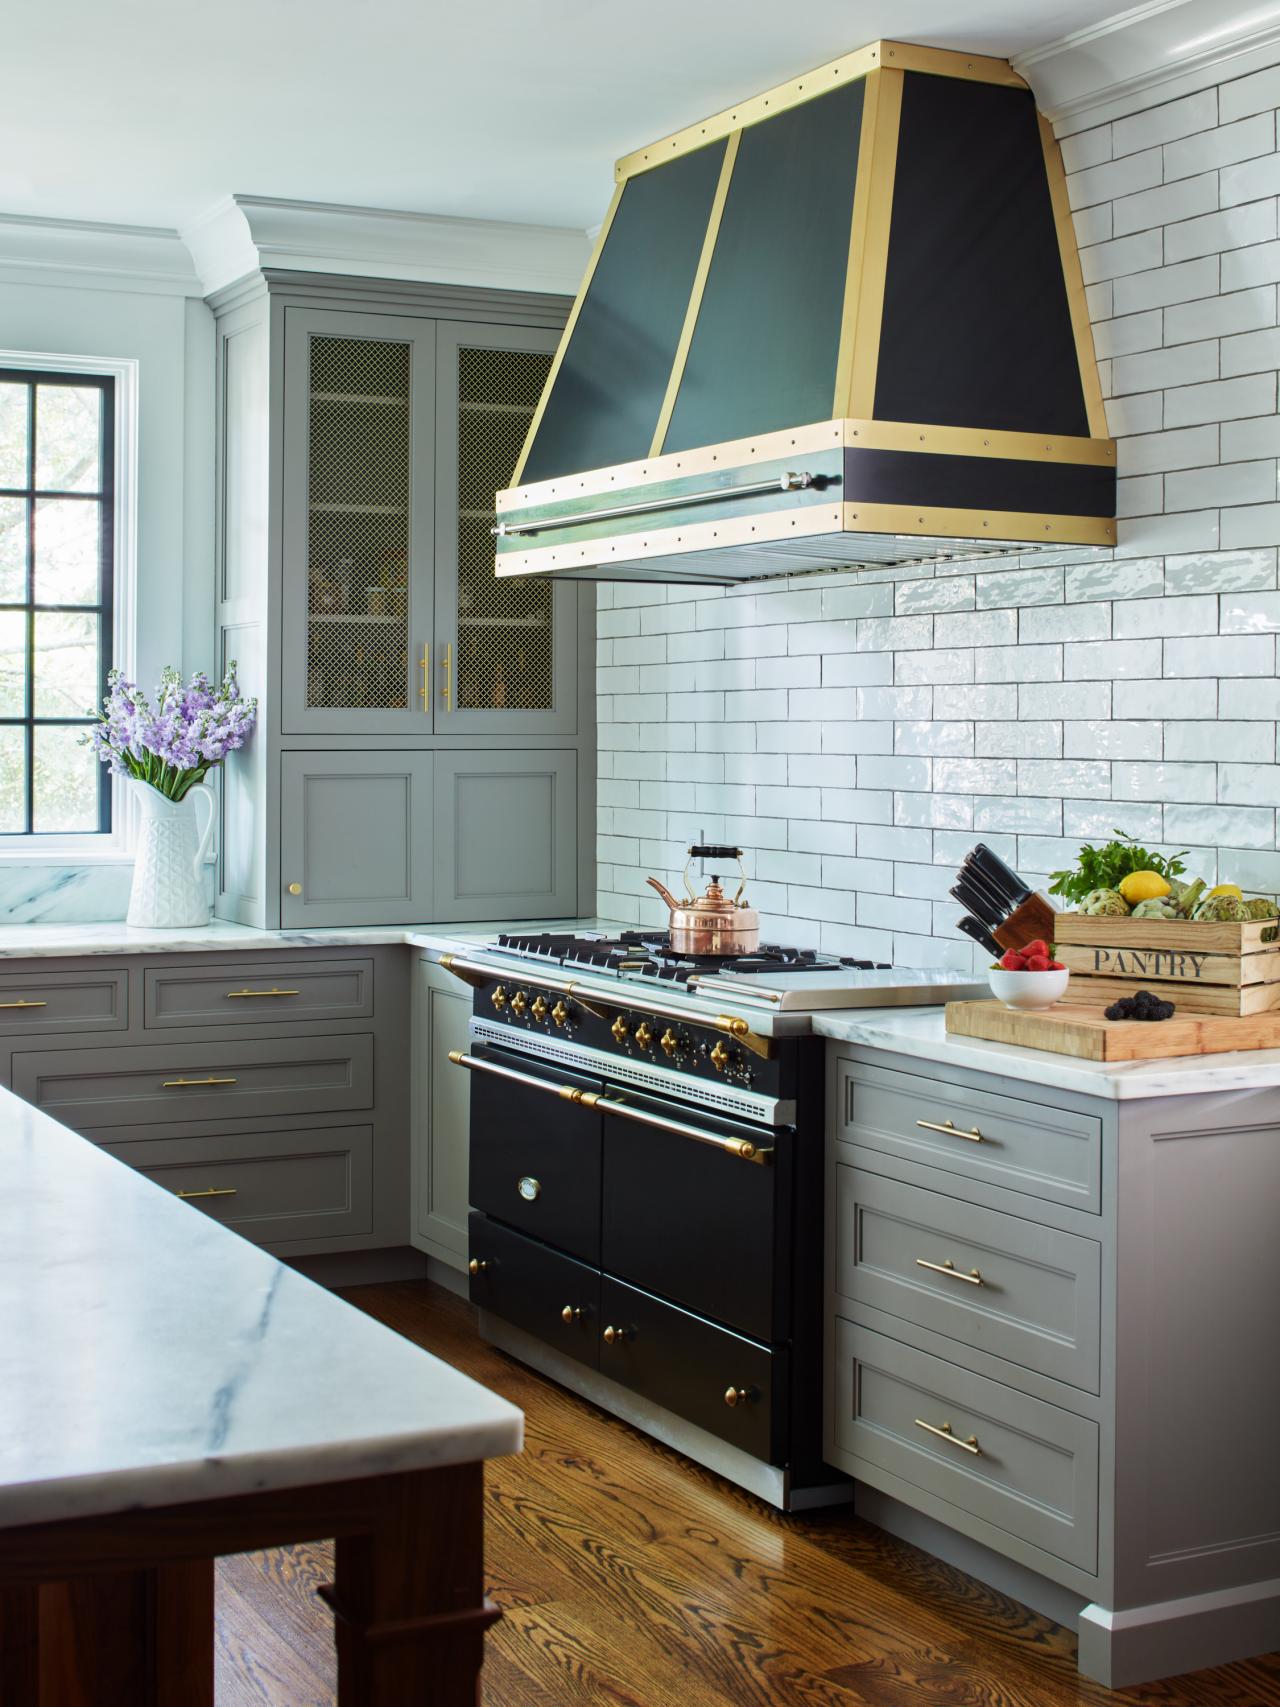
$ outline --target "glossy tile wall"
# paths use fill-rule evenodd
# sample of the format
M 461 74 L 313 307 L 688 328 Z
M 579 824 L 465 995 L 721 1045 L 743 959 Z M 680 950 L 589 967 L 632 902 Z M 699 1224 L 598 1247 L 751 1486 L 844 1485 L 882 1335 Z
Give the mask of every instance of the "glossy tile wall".
M 1111 428 L 1119 443 L 1121 542 L 1115 554 L 805 577 L 726 592 L 625 586 L 599 588 L 599 912 L 658 924 L 665 910 L 644 884 L 645 873 L 679 870 L 685 844 L 699 833 L 743 843 L 767 934 L 907 964 L 968 965 L 986 958 L 956 934 L 948 891 L 960 855 L 981 838 L 1036 880 L 1117 826 L 1162 848 L 1188 849 L 1193 870 L 1267 893 L 1280 892 L 1277 634 L 1280 630 L 1277 369 L 1280 365 L 1278 66 L 1069 137 L 1063 145 Z

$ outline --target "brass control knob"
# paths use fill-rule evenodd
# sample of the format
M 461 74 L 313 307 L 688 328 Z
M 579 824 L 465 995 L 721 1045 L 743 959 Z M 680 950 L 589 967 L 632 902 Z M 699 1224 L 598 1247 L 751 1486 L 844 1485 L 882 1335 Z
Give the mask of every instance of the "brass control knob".
M 717 1071 L 723 1072 L 730 1060 L 730 1053 L 725 1047 L 722 1041 L 718 1041 L 710 1052 L 709 1058 Z
M 617 1327 L 610 1325 L 603 1329 L 603 1340 L 610 1346 L 623 1343 L 633 1336 L 633 1330 L 625 1327 Z
M 668 1027 L 664 1031 L 660 1040 L 660 1047 L 667 1056 L 673 1055 L 680 1048 L 680 1038 Z
M 468 1271 L 471 1276 L 477 1276 L 487 1271 L 490 1265 L 486 1260 L 473 1257 L 468 1264 Z
M 557 1001 L 551 1012 L 551 1016 L 557 1027 L 562 1027 L 570 1017 L 570 1010 L 562 1000 Z
M 754 1397 L 754 1389 L 747 1387 L 739 1387 L 731 1385 L 725 1391 L 723 1396 L 724 1402 L 729 1408 L 735 1408 L 740 1404 L 745 1404 Z
M 499 1011 L 505 1008 L 508 1000 L 506 990 L 500 983 L 493 991 L 490 998 L 492 1007 Z
M 619 1014 L 615 1018 L 610 1029 L 615 1042 L 621 1045 L 629 1033 L 629 1027 L 623 1016 Z
M 528 999 L 526 993 L 522 990 L 516 992 L 511 1001 L 512 1012 L 519 1017 L 523 1016 L 528 1006 Z
M 566 1305 L 561 1312 L 561 1319 L 567 1325 L 571 1325 L 584 1317 L 586 1312 L 583 1308 Z
M 532 1017 L 539 1022 L 544 1020 L 548 1012 L 548 1005 L 544 997 L 539 994 L 533 1001 L 531 1009 Z
M 635 1042 L 639 1048 L 648 1049 L 653 1043 L 653 1033 L 647 1022 L 642 1021 L 635 1031 Z

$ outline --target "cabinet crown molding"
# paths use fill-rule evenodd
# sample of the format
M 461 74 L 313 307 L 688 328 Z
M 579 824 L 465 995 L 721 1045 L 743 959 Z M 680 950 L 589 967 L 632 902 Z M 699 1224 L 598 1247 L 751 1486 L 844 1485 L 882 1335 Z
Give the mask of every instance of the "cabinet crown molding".
M 575 294 L 591 249 L 585 232 L 571 229 L 233 194 L 183 230 L 181 235 L 206 295 L 212 293 L 265 268 L 568 294 Z
M 1039 105 L 1061 137 L 1111 121 L 1280 63 L 1280 14 L 1235 0 L 1225 7 L 1221 0 L 1147 0 L 1142 4 L 1014 58 L 1011 63 L 1033 88 Z
M 184 243 L 177 230 L 0 213 L 0 279 L 6 282 L 72 286 L 199 297 L 203 288 Z

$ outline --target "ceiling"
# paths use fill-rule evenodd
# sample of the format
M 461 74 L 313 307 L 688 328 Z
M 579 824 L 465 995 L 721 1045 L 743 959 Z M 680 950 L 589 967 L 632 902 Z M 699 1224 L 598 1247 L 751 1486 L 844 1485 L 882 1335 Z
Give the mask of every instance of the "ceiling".
M 613 158 L 734 101 L 881 36 L 1011 57 L 1121 11 L 1115 0 L 838 0 L 652 0 L 643 10 L 600 0 L 224 0 L 215 8 L 180 0 L 64 0 L 60 5 L 14 7 L 6 24 L 0 130 L 0 213 L 181 228 L 230 192 L 583 228 L 598 222 L 608 201 Z

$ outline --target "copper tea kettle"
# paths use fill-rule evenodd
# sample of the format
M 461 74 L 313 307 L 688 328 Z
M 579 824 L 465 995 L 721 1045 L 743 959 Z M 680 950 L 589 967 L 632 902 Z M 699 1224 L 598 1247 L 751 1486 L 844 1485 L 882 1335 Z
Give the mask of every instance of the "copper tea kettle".
M 755 952 L 759 943 L 759 914 L 742 899 L 746 879 L 742 864 L 742 850 L 732 846 L 696 844 L 690 848 L 683 879 L 687 895 L 683 901 L 677 900 L 658 878 L 649 875 L 647 881 L 662 897 L 670 909 L 670 946 L 677 954 L 725 956 Z M 722 859 L 737 859 L 741 881 L 733 898 L 725 896 L 718 876 L 712 874 L 704 896 L 695 895 L 689 874 L 694 859 Z

